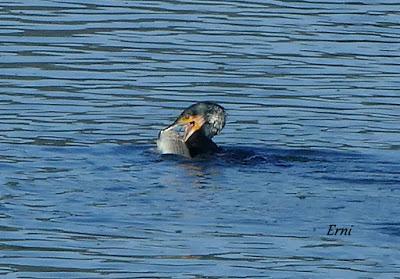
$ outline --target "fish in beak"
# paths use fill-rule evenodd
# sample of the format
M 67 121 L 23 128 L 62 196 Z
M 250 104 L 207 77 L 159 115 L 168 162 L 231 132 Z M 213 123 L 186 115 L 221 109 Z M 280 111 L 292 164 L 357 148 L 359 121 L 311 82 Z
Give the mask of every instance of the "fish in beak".
M 204 116 L 196 115 L 187 115 L 181 117 L 175 121 L 175 123 L 163 130 L 167 132 L 173 130 L 179 135 L 180 135 L 184 142 L 185 142 L 197 131 L 204 125 L 205 121 L 206 120 L 202 117 Z
M 213 102 L 199 102 L 190 106 L 183 111 L 174 122 L 173 124 L 161 130 L 157 140 L 157 147 L 161 154 L 173 154 L 182 155 L 186 157 L 192 158 L 200 154 L 213 153 L 218 151 L 218 146 L 212 141 L 212 137 L 220 133 L 225 124 L 226 113 L 223 107 Z

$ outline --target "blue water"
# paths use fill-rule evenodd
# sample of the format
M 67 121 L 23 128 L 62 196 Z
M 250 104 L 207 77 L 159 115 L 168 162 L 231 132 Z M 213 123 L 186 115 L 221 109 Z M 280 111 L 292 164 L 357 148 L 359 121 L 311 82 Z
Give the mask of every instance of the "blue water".
M 396 278 L 400 272 L 400 142 L 399 138 L 400 98 L 398 91 L 400 83 L 400 4 L 392 1 L 325 2 L 289 1 L 110 1 L 106 4 L 96 4 L 92 1 L 16 1 L 0 3 L 0 272 L 1 278 Z M 196 101 L 213 100 L 224 106 L 228 113 L 227 126 L 215 139 L 223 152 L 207 157 L 191 159 L 158 155 L 155 143 L 158 131 L 172 122 L 183 109 Z M 351 229 L 351 235 L 327 235 L 330 225 Z

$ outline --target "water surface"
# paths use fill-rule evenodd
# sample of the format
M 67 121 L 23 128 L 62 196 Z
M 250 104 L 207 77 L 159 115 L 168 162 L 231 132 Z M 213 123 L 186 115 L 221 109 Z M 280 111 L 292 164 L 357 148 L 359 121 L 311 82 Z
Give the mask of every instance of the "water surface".
M 400 5 L 394 1 L 322 2 L 290 1 L 112 1 L 104 5 L 82 0 L 66 1 L 16 1 L 0 3 L 0 171 L 0 273 L 3 278 L 319 278 L 394 278 L 400 271 L 400 223 L 398 219 L 400 190 L 399 136 L 400 98 L 398 93 L 400 73 Z M 215 156 L 190 160 L 173 156 L 161 156 L 154 150 L 158 130 L 171 123 L 182 110 L 196 101 L 215 100 L 227 109 L 229 118 L 223 133 L 214 139 L 224 150 Z M 326 236 L 330 224 L 352 228 L 351 236 Z

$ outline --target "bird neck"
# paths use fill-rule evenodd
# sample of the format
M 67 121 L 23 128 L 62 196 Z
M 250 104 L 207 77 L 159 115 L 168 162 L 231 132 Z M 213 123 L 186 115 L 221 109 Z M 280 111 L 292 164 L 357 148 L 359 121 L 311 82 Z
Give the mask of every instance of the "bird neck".
M 218 147 L 211 139 L 204 135 L 203 131 L 199 130 L 194 133 L 188 138 L 186 142 L 185 142 L 189 150 L 191 157 L 194 157 L 200 154 L 208 154 L 215 153 L 218 149 Z

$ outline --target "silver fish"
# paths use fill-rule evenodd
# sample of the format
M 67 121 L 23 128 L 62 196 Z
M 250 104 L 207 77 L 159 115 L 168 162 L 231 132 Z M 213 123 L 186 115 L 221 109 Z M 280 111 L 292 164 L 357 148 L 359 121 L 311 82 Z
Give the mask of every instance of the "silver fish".
M 188 149 L 183 139 L 183 136 L 179 134 L 176 130 L 168 128 L 167 129 L 161 130 L 159 134 L 159 136 L 157 140 L 157 147 L 160 153 L 163 154 L 175 154 L 190 158 L 191 157 Z

